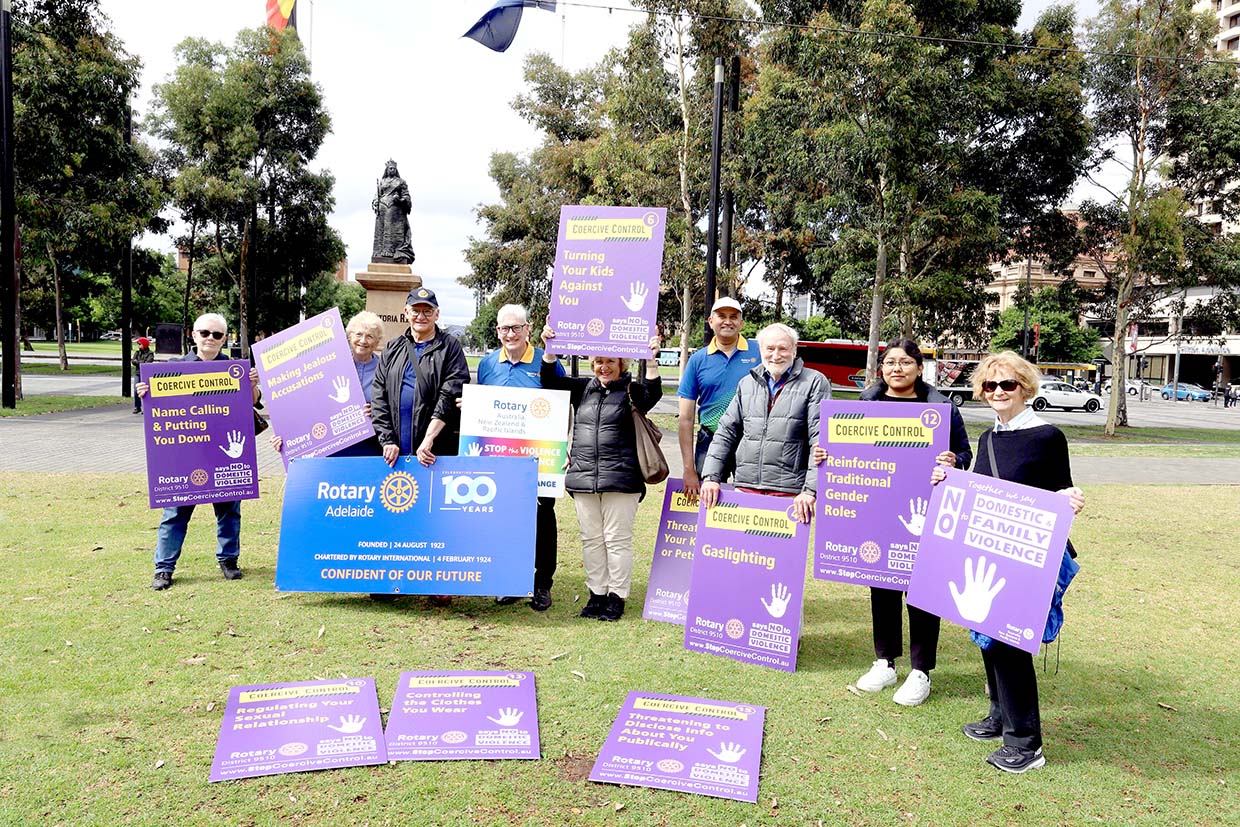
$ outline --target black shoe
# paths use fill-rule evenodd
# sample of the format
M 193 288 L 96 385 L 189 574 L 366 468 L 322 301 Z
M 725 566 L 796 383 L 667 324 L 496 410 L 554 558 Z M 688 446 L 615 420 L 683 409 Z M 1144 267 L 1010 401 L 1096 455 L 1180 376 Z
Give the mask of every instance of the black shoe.
M 535 588 L 534 595 L 529 604 L 533 610 L 541 612 L 546 611 L 552 604 L 552 600 L 549 589 L 545 589 Z
M 607 605 L 607 595 L 595 594 L 591 592 L 589 600 L 580 612 L 580 617 L 598 619 Z
M 987 757 L 986 761 L 1000 770 L 1011 773 L 1018 774 L 1044 766 L 1046 762 L 1041 748 L 1030 750 L 1010 745 L 1005 745 Z
M 164 571 L 157 571 L 154 575 L 151 585 L 152 590 L 165 590 L 171 587 L 172 583 L 172 573 Z
M 219 567 L 225 579 L 230 580 L 237 580 L 243 578 L 243 574 L 238 565 L 237 558 L 229 558 L 219 561 Z
M 140 414 L 143 412 L 139 409 L 135 409 L 131 412 L 134 414 Z
M 998 739 L 1002 737 L 1002 724 L 1000 720 L 989 716 L 979 721 L 965 724 L 962 728 L 963 733 L 968 737 L 977 741 L 985 741 Z
M 496 604 L 502 606 L 513 605 L 524 599 L 518 596 L 500 596 L 495 598 Z
M 623 616 L 624 612 L 625 600 L 613 593 L 609 593 L 606 599 L 606 605 L 602 612 L 598 615 L 598 620 L 609 622 L 616 622 Z

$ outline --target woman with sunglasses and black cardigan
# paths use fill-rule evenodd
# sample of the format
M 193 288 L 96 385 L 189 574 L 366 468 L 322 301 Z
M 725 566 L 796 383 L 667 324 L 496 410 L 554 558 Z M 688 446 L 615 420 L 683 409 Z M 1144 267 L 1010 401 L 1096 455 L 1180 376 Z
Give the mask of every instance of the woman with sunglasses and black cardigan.
M 860 401 L 946 403 L 951 407 L 949 450 L 941 452 L 936 458 L 938 465 L 968 469 L 973 458 L 964 421 L 958 410 L 947 397 L 925 383 L 922 377 L 924 359 L 919 344 L 909 339 L 897 339 L 887 343 L 880 366 L 880 381 L 860 393 Z M 874 587 L 870 590 L 874 648 L 876 659 L 870 669 L 856 681 L 856 687 L 864 691 L 878 692 L 897 683 L 896 660 L 903 652 L 902 606 L 905 592 L 899 590 Z M 930 673 L 935 667 L 941 618 L 908 604 L 910 671 L 905 681 L 893 696 L 893 702 L 906 706 L 916 706 L 924 702 L 930 695 Z
M 1084 508 L 1084 493 L 1073 485 L 1066 436 L 1057 428 L 1045 422 L 1025 405 L 1037 394 L 1039 379 L 1037 368 L 1011 350 L 987 356 L 976 369 L 972 379 L 975 396 L 984 399 L 996 413 L 995 424 L 981 435 L 974 472 L 1067 495 L 1075 514 Z M 1002 739 L 1004 745 L 985 760 L 1005 772 L 1021 773 L 1044 765 L 1036 675 L 1031 654 L 994 639 L 981 651 L 990 693 L 990 711 L 982 720 L 962 726 L 967 737 L 981 741 Z M 937 466 L 932 473 L 933 485 L 945 479 L 945 471 Z

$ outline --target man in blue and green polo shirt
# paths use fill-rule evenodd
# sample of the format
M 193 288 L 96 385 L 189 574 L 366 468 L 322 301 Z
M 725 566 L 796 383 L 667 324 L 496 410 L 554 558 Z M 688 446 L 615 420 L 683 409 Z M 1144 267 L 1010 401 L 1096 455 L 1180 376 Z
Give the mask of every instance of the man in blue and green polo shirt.
M 496 331 L 502 347 L 486 355 L 479 363 L 477 374 L 477 384 L 541 389 L 540 371 L 543 349 L 534 347 L 530 341 L 530 325 L 525 307 L 510 304 L 501 307 L 497 314 Z M 546 611 L 552 604 L 550 592 L 557 563 L 558 547 L 554 497 L 537 497 L 534 593 L 529 605 L 536 611 Z M 501 604 L 515 603 L 521 598 L 500 596 L 496 601 Z M 563 367 L 557 363 L 556 367 L 558 375 L 565 375 Z
M 678 436 L 684 469 L 683 476 L 685 494 L 697 497 L 700 485 L 700 473 L 717 424 L 734 396 L 740 380 L 761 362 L 756 341 L 744 339 L 740 334 L 743 324 L 741 305 L 735 298 L 723 297 L 714 302 L 708 322 L 714 336 L 709 344 L 693 353 L 688 360 L 678 389 L 679 405 Z M 693 429 L 695 415 L 701 421 L 695 447 Z M 730 476 L 731 462 L 725 468 L 723 482 Z

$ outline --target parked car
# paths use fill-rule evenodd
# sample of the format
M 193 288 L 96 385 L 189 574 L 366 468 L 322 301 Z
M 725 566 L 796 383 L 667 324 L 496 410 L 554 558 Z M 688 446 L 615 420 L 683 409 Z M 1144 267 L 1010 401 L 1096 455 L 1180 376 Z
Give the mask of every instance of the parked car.
M 1209 391 L 1196 384 L 1190 383 L 1180 383 L 1174 391 L 1176 400 L 1201 401 L 1209 401 L 1213 399 L 1213 394 Z M 1160 390 L 1160 396 L 1167 401 L 1172 398 L 1174 383 L 1168 383 Z
M 1098 395 L 1077 389 L 1066 382 L 1055 380 L 1045 380 L 1040 383 L 1038 394 L 1033 399 L 1031 403 L 1035 411 L 1042 411 L 1049 407 L 1058 407 L 1066 410 L 1075 409 L 1083 409 L 1090 414 L 1099 410 L 1103 400 Z
M 101 334 L 100 339 L 107 341 L 120 341 L 122 338 L 122 331 L 118 330 L 110 331 Z
M 1153 386 L 1149 383 L 1143 380 L 1130 378 L 1126 380 L 1125 386 L 1127 395 L 1136 396 L 1140 395 L 1142 388 L 1149 388 L 1152 390 Z M 1112 381 L 1108 380 L 1105 384 L 1103 389 L 1106 394 L 1110 394 L 1112 387 Z

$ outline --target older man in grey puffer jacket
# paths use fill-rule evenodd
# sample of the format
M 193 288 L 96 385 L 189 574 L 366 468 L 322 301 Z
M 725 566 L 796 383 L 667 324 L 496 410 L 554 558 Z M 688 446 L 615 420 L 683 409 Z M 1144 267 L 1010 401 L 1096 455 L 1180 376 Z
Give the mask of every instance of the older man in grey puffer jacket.
M 739 491 L 795 497 L 794 514 L 799 521 L 808 523 L 813 515 L 816 493 L 816 475 L 811 472 L 813 446 L 819 441 L 819 402 L 830 397 L 830 385 L 823 375 L 806 367 L 796 355 L 797 333 L 786 325 L 775 323 L 761 330 L 757 336 L 762 363 L 741 380 L 736 394 L 719 423 L 703 467 L 701 497 L 707 509 L 716 504 L 725 460 L 735 452 L 734 483 Z

